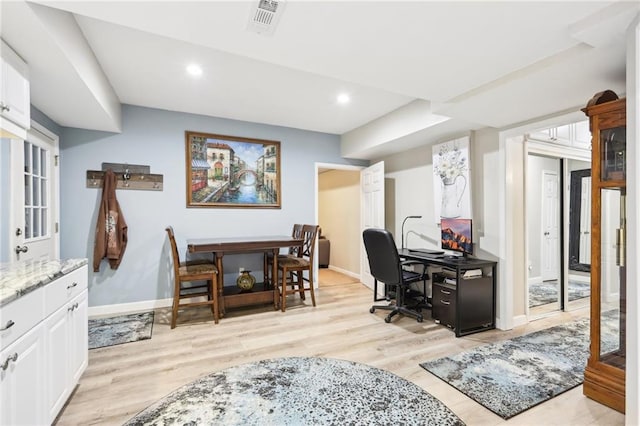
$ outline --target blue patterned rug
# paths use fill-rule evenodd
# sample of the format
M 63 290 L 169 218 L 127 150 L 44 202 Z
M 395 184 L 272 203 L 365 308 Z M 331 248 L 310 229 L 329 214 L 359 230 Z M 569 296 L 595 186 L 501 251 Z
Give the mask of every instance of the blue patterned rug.
M 154 318 L 154 311 L 135 314 L 124 315 L 108 318 L 90 319 L 88 323 L 89 343 L 88 342 L 89 349 L 92 349 L 109 346 L 149 339 L 151 338 Z
M 558 280 L 547 281 L 529 284 L 529 306 L 530 308 L 551 303 L 557 302 L 559 289 Z M 568 282 L 569 298 L 569 302 L 590 296 L 590 282 L 580 282 L 571 280 Z
M 260 361 L 230 368 L 211 374 L 182 387 L 129 420 L 125 425 L 166 425 L 171 424 L 188 425 L 326 425 L 465 425 L 462 421 L 440 401 L 419 387 L 392 373 L 365 365 L 343 360 L 323 358 L 285 358 Z
M 501 342 L 481 346 L 469 351 L 419 364 L 425 369 L 503 418 L 507 419 L 564 392 L 582 384 L 589 350 L 589 319 L 584 319 Z M 607 352 L 617 347 L 618 311 L 606 312 L 606 320 L 602 321 L 603 350 Z

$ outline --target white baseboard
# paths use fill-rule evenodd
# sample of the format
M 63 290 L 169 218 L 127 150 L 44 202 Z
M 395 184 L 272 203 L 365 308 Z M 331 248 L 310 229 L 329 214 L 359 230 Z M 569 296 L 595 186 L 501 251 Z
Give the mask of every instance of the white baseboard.
M 359 280 L 360 280 L 360 275 L 356 273 L 337 267 L 330 265 L 329 264 L 328 269 L 350 276 Z
M 538 276 L 536 277 L 529 277 L 528 282 L 530 284 L 536 284 L 541 283 L 543 282 L 542 277 L 543 276 Z
M 153 309 L 169 307 L 172 305 L 173 298 L 166 298 L 168 299 L 153 300 L 137 302 L 109 305 L 96 306 L 88 308 L 88 314 L 89 318 L 108 315 L 120 314 L 136 312 L 153 310 Z
M 591 279 L 590 280 L 590 276 L 581 275 L 577 275 L 569 274 L 568 278 L 572 281 L 584 283 L 590 283 Z
M 513 327 L 517 327 L 523 325 L 525 325 L 529 323 L 529 321 L 526 315 L 518 315 L 513 318 Z

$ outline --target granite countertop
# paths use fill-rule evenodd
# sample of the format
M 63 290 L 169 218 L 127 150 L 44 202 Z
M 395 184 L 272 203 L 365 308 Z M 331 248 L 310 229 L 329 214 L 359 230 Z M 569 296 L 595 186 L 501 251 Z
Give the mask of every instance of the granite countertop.
M 0 307 L 5 305 L 21 297 L 30 292 L 51 282 L 56 279 L 77 269 L 88 263 L 87 258 L 79 258 L 75 259 L 55 260 L 38 260 L 13 263 L 0 263 Z

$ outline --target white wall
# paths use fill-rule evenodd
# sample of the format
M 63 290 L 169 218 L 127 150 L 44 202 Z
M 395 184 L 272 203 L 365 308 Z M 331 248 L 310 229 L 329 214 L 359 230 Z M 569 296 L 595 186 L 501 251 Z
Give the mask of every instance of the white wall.
M 93 307 L 114 304 L 161 300 L 172 296 L 165 227 L 171 224 L 174 228 L 180 253 L 186 253 L 186 238 L 268 235 L 289 235 L 293 223 L 313 223 L 316 215 L 315 196 L 316 162 L 367 165 L 362 161 L 348 161 L 340 157 L 339 136 L 295 129 L 124 105 L 123 110 L 123 132 L 119 134 L 64 128 L 60 142 L 61 168 L 61 254 L 63 258 L 86 257 L 92 259 L 96 217 L 102 190 L 86 187 L 86 170 L 100 170 L 102 162 L 141 164 L 151 166 L 151 173 L 164 174 L 164 191 L 118 190 L 117 196 L 129 229 L 129 243 L 119 270 L 111 270 L 104 260 L 99 273 L 89 272 L 89 305 Z M 281 175 L 282 209 L 238 208 L 186 208 L 185 130 L 281 141 Z M 240 266 L 254 271 L 258 280 L 262 279 L 262 255 L 225 255 L 225 272 L 229 273 L 227 282 L 234 279 Z
M 359 275 L 360 269 L 360 171 L 332 170 L 318 175 L 318 216 L 323 235 L 330 240 L 330 266 Z
M 405 224 L 405 247 L 440 248 L 440 230 L 436 225 L 433 204 L 433 175 L 431 146 L 424 146 L 412 150 L 396 154 L 382 159 L 385 163 L 385 196 L 387 204 L 385 213 L 391 211 L 392 215 L 387 214 L 387 229 L 393 233 L 398 248 L 402 245 L 401 225 L 405 217 L 413 215 L 421 215 L 422 219 L 408 219 Z

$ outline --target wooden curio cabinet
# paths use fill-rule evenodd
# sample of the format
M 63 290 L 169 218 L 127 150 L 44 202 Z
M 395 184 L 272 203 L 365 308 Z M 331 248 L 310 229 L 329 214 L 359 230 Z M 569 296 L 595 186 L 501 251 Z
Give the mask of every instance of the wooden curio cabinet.
M 590 330 L 590 353 L 585 372 L 583 391 L 586 396 L 621 412 L 625 413 L 626 321 L 626 144 L 626 102 L 610 90 L 595 95 L 583 110 L 589 118 L 592 139 L 591 289 Z

